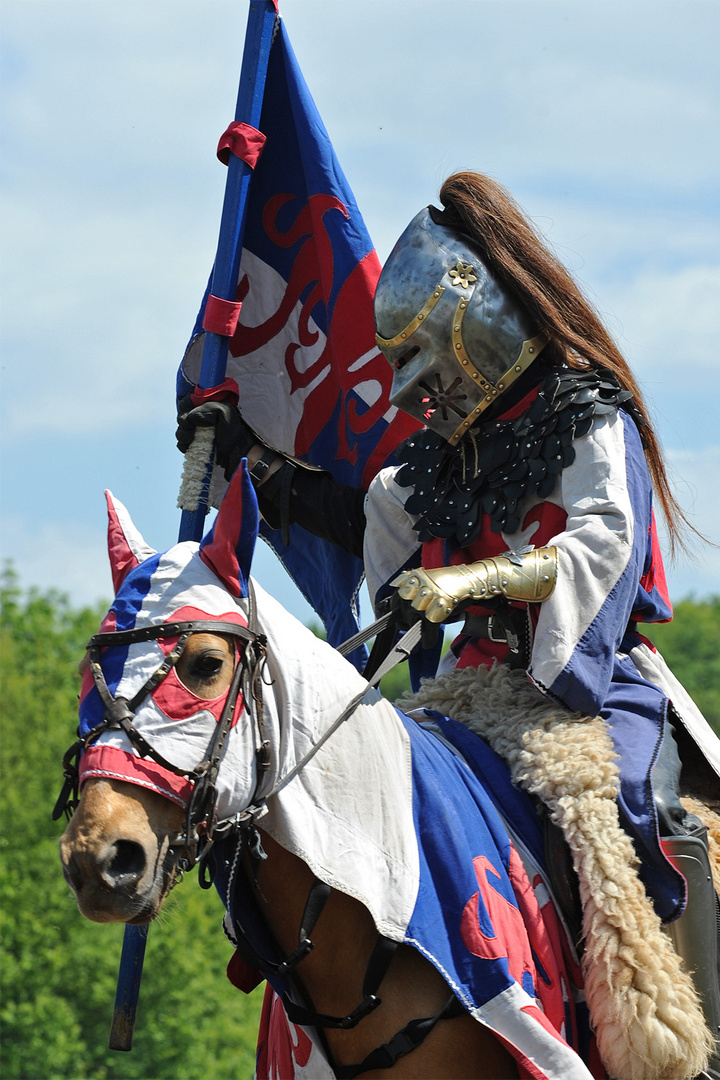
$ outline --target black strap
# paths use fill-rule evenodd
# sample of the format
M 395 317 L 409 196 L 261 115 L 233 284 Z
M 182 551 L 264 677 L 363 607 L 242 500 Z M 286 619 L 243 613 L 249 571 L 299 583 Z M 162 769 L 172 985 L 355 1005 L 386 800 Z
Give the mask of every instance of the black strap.
M 457 998 L 453 995 L 440 1012 L 431 1017 L 412 1020 L 386 1043 L 378 1047 L 367 1055 L 361 1063 L 344 1066 L 334 1066 L 334 1072 L 337 1080 L 351 1080 L 358 1075 L 370 1070 L 391 1068 L 399 1058 L 411 1052 L 419 1046 L 440 1020 L 452 1018 L 462 1014 L 464 1010 Z
M 295 466 L 291 462 L 287 462 L 281 470 L 279 500 L 280 519 L 282 539 L 287 548 L 290 544 L 289 528 L 291 523 L 291 503 L 292 491 L 296 470 Z
M 395 642 L 398 632 L 397 620 L 389 612 L 387 625 L 377 634 L 362 676 L 368 680 L 372 679 L 382 663 L 389 654 Z
M 242 928 L 236 924 L 237 938 L 237 948 L 244 961 L 260 972 L 266 978 L 285 978 L 312 949 L 314 945 L 309 936 L 312 932 L 331 892 L 331 887 L 316 877 L 311 886 L 302 918 L 298 944 L 294 950 L 282 961 L 275 963 L 259 955 L 250 943 Z
M 278 457 L 277 453 L 267 448 L 262 455 L 249 470 L 250 476 L 257 484 L 261 484 L 265 477 L 271 465 Z
M 250 641 L 258 639 L 264 640 L 263 636 L 236 622 L 209 619 L 168 622 L 124 630 L 111 631 L 95 634 L 88 643 L 88 649 L 94 645 L 102 647 L 116 646 L 176 636 L 190 632 L 226 633 Z
M 363 985 L 363 999 L 354 1010 L 343 1017 L 321 1014 L 296 1004 L 285 994 L 282 1000 L 287 1014 L 291 1022 L 304 1026 L 347 1029 L 353 1028 L 367 1015 L 381 1004 L 381 999 L 377 996 L 377 992 L 386 974 L 399 943 L 381 935 L 378 935 L 366 969 Z
M 499 598 L 494 602 L 495 611 L 479 614 L 467 612 L 461 633 L 472 638 L 483 638 L 494 642 L 507 644 L 511 654 L 506 662 L 513 668 L 526 668 L 529 661 L 530 647 L 530 631 L 529 616 L 526 608 L 520 608 L 510 605 L 505 599 Z

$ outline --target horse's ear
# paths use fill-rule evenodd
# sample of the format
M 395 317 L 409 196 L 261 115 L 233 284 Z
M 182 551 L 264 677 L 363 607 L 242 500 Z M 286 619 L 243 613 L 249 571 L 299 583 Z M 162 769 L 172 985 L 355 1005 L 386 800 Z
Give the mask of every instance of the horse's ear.
M 247 596 L 250 567 L 258 534 L 259 520 L 257 497 L 248 472 L 247 461 L 243 459 L 233 475 L 212 528 L 202 541 L 200 547 L 200 557 L 221 580 L 231 594 L 237 597 Z
M 119 500 L 115 499 L 111 492 L 106 489 L 105 493 L 108 511 L 108 550 L 114 590 L 117 594 L 128 572 L 157 552 L 150 548 L 134 525 L 126 508 Z

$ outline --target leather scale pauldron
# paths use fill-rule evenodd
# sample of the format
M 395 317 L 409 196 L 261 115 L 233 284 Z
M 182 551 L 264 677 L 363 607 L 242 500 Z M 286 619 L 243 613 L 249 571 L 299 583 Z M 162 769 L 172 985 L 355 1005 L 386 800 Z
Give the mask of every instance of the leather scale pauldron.
M 550 373 L 541 384 L 537 397 L 522 415 L 509 421 L 488 421 L 471 429 L 454 449 L 437 433 L 427 429 L 412 435 L 398 451 L 401 468 L 397 477 L 399 485 L 415 488 L 404 504 L 407 512 L 420 517 L 415 527 L 422 542 L 435 538 L 455 538 L 465 548 L 478 536 L 484 512 L 490 517 L 492 530 L 512 535 L 519 530 L 521 502 L 531 495 L 546 499 L 554 489 L 558 477 L 575 459 L 574 440 L 588 433 L 595 417 L 621 406 L 631 414 L 642 434 L 643 421 L 633 403 L 631 392 L 621 388 L 612 373 L 606 370 L 580 371 L 565 369 Z

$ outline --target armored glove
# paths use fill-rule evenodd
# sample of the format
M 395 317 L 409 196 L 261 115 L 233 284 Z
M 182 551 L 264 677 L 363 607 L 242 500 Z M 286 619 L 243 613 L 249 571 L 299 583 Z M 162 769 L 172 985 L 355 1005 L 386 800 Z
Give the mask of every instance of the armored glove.
M 448 619 L 458 605 L 466 601 L 487 601 L 501 596 L 509 600 L 539 602 L 549 598 L 557 579 L 557 549 L 553 546 L 488 558 L 469 565 L 448 566 L 432 570 L 416 569 L 403 572 L 390 584 L 397 588 L 401 599 L 412 601 L 412 607 L 424 613 L 427 620 L 434 623 L 440 623 Z
M 226 479 L 230 479 L 242 458 L 247 456 L 250 449 L 260 441 L 245 422 L 236 407 L 224 402 L 208 402 L 194 408 L 186 399 L 180 404 L 176 437 L 178 447 L 184 454 L 192 443 L 196 427 L 215 427 L 215 453 L 217 463 L 224 468 Z M 186 411 L 183 407 L 187 401 L 188 407 Z

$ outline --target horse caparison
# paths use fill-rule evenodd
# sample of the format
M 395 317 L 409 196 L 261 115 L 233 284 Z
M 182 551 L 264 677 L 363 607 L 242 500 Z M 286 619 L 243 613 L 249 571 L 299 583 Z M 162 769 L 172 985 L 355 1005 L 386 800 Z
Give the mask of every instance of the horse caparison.
M 493 769 L 511 790 L 508 769 L 476 734 L 443 717 L 408 718 L 371 690 L 352 666 L 260 590 L 250 596 L 249 567 L 257 531 L 257 505 L 244 466 L 230 484 L 213 531 L 200 545 L 180 544 L 159 556 L 146 546 L 121 505 L 109 498 L 111 550 L 117 596 L 95 654 L 96 682 L 87 671 L 81 697 L 79 803 L 59 844 L 64 871 L 83 915 L 96 921 L 149 922 L 157 916 L 180 868 L 202 854 L 206 873 L 214 877 L 245 964 L 269 970 L 275 992 L 289 1005 L 291 1023 L 269 1009 L 259 1067 L 276 1076 L 284 1053 L 286 1077 L 516 1077 L 533 1062 L 534 1076 L 581 1080 L 603 1071 L 583 1012 L 584 988 L 574 947 L 548 898 L 552 888 L 533 844 L 535 816 L 512 820 L 512 841 L 497 810 L 502 784 L 493 784 Z M 611 1074 L 632 1077 L 694 1077 L 707 1059 L 707 1034 L 683 972 L 669 980 L 678 994 L 669 1004 L 655 1000 L 645 971 L 613 970 L 620 987 L 619 1005 L 602 1000 L 598 1043 Z M 471 694 L 517 691 L 501 669 Z M 167 631 L 185 620 L 194 625 L 181 652 Z M 485 786 L 458 750 L 481 757 L 488 778 Z M 516 811 L 533 816 L 531 796 L 517 790 L 511 795 Z M 292 1024 L 316 1030 L 298 1059 L 299 1033 Z M 358 699 L 344 721 L 323 741 L 347 703 Z M 207 783 L 208 795 L 193 815 L 193 795 Z M 536 730 L 549 737 L 555 720 L 545 718 Z M 367 1057 L 388 1043 L 393 1057 Z M 232 709 L 227 709 L 228 687 L 239 687 Z M 628 932 L 636 939 L 650 932 L 634 923 Z M 663 1062 L 652 1058 L 661 1031 Z

